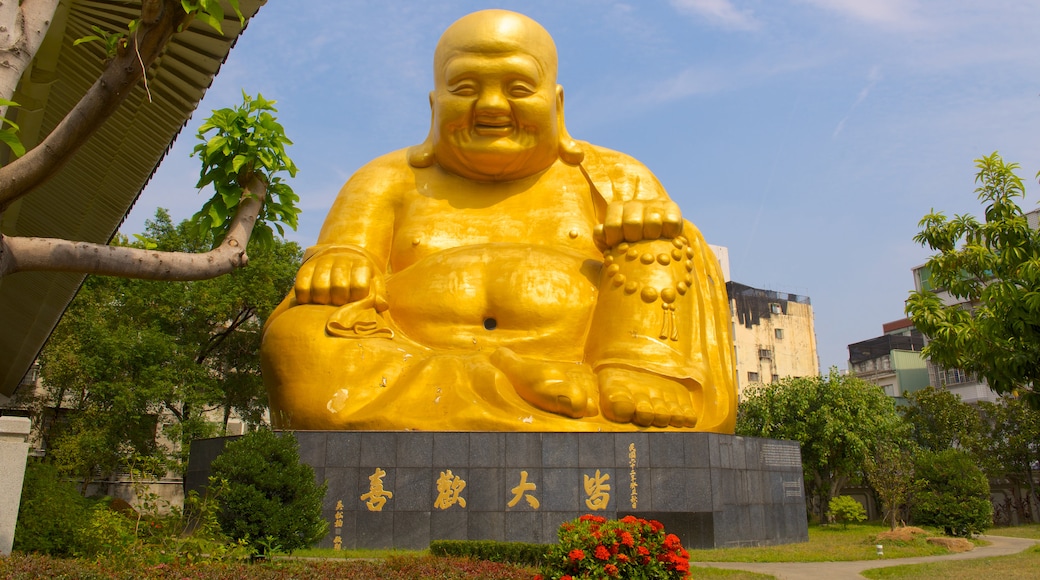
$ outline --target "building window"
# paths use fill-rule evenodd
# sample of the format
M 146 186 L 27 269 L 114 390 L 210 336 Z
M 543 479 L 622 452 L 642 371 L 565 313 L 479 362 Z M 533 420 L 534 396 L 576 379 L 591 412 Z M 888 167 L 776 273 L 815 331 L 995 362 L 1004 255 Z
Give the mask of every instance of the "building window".
M 759 358 L 762 359 L 771 359 L 772 357 L 772 351 L 769 349 L 759 349 Z
M 783 334 L 783 329 L 778 328 L 774 330 L 775 338 L 778 339 L 783 339 L 784 333 Z
M 773 374 L 772 377 L 772 383 L 776 383 L 779 382 L 779 375 L 777 374 Z
M 759 373 L 755 372 L 751 372 L 749 371 L 747 377 L 748 375 L 748 381 L 753 383 L 759 381 Z
M 770 306 L 771 312 L 774 314 L 781 314 L 781 308 L 779 304 L 777 303 L 771 303 Z

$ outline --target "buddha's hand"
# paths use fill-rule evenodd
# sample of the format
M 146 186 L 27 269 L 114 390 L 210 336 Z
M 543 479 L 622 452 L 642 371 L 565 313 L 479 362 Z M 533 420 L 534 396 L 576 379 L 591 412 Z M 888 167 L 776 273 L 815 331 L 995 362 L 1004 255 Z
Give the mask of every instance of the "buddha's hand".
M 669 200 L 633 200 L 629 201 L 608 203 L 603 224 L 597 225 L 594 233 L 596 241 L 606 248 L 610 248 L 622 242 L 635 242 L 662 238 L 671 239 L 682 234 L 683 220 L 678 204 Z
M 367 257 L 358 252 L 347 250 L 333 250 L 318 255 L 304 263 L 298 272 L 294 289 L 297 304 L 316 304 L 337 306 L 372 299 L 375 310 L 382 312 L 388 308 L 385 286 L 382 276 Z

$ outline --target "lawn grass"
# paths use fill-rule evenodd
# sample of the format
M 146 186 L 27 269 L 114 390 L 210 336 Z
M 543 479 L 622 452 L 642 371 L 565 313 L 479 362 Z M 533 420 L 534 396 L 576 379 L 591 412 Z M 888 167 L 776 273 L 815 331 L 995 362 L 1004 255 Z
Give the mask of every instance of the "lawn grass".
M 976 580 L 980 578 L 998 578 L 1002 580 L 1035 580 L 1040 574 L 1040 547 L 1036 546 L 1025 551 L 1009 556 L 940 562 L 889 567 L 866 570 L 861 573 L 865 578 L 889 580 L 924 580 L 938 578 L 945 580 Z
M 690 561 L 702 562 L 814 562 L 868 560 L 876 559 L 877 534 L 888 530 L 887 526 L 863 524 L 848 526 L 846 530 L 839 526 L 809 526 L 809 543 L 790 544 L 777 546 L 746 548 L 726 548 L 706 550 L 690 550 Z M 886 559 L 919 556 L 940 555 L 950 553 L 944 548 L 929 544 L 921 537 L 908 542 L 881 541 Z
M 1007 527 L 997 527 L 987 530 L 986 534 L 998 536 L 1003 536 L 1023 538 L 1036 539 L 1040 540 L 1040 524 L 1028 524 L 1026 525 Z

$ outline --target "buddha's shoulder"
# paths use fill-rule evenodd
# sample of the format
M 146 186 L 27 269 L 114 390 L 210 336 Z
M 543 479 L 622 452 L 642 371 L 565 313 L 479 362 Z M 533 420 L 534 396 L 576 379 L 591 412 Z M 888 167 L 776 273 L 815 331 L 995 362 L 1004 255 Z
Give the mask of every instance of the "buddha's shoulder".
M 352 179 L 373 179 L 388 180 L 407 179 L 411 172 L 407 159 L 407 147 L 383 155 L 371 160 L 356 171 Z
M 628 154 L 582 141 L 580 145 L 584 155 L 583 163 L 589 165 L 597 165 L 610 167 L 625 166 L 643 171 L 650 171 L 642 162 Z

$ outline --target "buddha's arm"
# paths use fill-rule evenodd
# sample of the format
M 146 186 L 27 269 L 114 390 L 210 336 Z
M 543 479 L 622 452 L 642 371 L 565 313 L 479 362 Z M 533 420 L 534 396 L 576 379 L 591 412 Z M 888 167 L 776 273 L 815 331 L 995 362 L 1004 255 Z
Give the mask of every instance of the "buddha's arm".
M 385 309 L 383 277 L 392 244 L 397 203 L 407 174 L 403 153 L 396 152 L 375 160 L 359 170 L 343 187 L 333 205 L 320 232 L 317 244 L 308 250 L 296 280 L 295 291 L 297 303 L 331 304 L 338 305 L 359 301 L 371 295 L 375 298 L 377 310 Z

